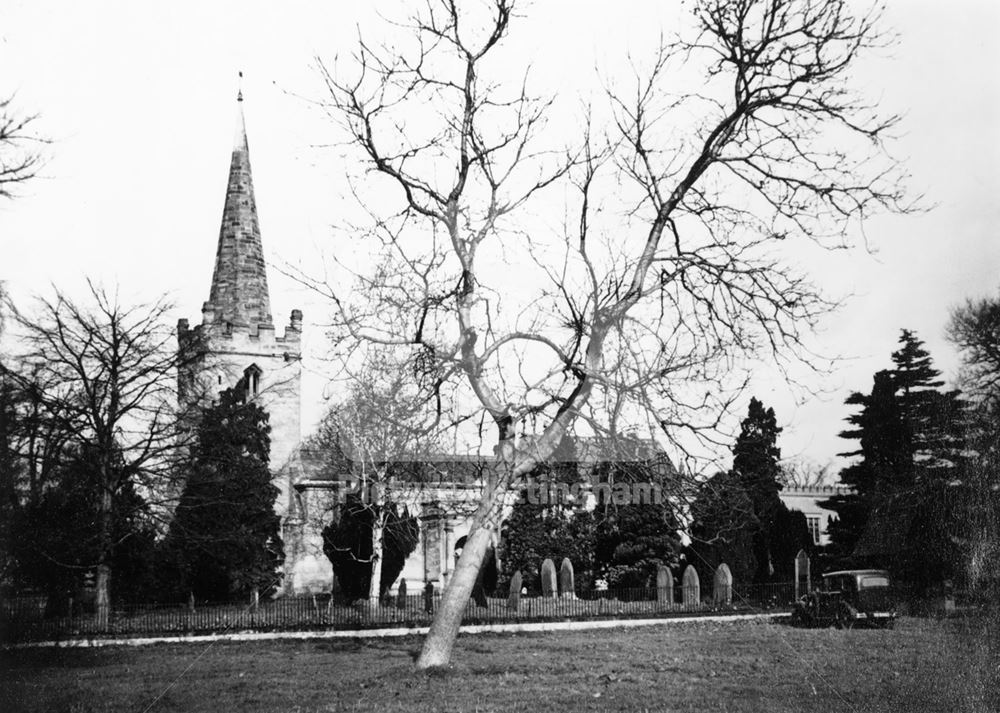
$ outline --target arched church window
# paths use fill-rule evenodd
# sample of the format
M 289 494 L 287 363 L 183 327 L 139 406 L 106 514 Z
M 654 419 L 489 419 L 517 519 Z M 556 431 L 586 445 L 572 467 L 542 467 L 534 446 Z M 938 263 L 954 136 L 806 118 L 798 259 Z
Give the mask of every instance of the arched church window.
M 263 371 L 255 364 L 247 368 L 244 372 L 244 377 L 243 381 L 245 389 L 245 398 L 249 400 L 256 397 L 259 393 L 260 389 L 260 377 Z

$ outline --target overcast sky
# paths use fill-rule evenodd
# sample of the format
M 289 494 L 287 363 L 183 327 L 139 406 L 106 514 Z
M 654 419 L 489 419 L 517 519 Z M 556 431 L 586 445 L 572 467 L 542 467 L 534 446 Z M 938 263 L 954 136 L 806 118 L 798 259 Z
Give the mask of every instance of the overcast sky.
M 182 315 L 196 323 L 209 288 L 232 140 L 238 70 L 245 72 L 243 87 L 258 208 L 266 253 L 272 261 L 311 264 L 319 252 L 337 249 L 331 229 L 346 206 L 341 149 L 329 146 L 336 134 L 310 101 L 324 96 L 313 58 L 348 54 L 357 28 L 384 28 L 368 3 L 317 2 L 85 3 L 0 0 L 0 94 L 15 92 L 20 109 L 41 114 L 37 127 L 52 139 L 44 177 L 27 186 L 17 200 L 0 203 L 0 276 L 18 300 L 53 283 L 77 292 L 85 275 L 118 285 L 128 298 L 150 298 L 169 291 Z M 908 0 L 890 4 L 885 19 L 900 35 L 893 52 L 865 61 L 862 88 L 888 111 L 904 113 L 903 134 L 893 151 L 907 160 L 913 192 L 926 194 L 927 214 L 877 217 L 866 228 L 872 251 L 833 254 L 810 266 L 816 281 L 835 296 L 851 294 L 843 309 L 825 319 L 814 345 L 822 352 L 845 356 L 831 376 L 809 382 L 822 396 L 807 397 L 762 370 L 754 389 L 765 402 L 774 405 L 786 430 L 781 443 L 785 454 L 826 464 L 844 445 L 836 436 L 848 411 L 842 401 L 853 390 L 869 390 L 873 372 L 887 366 L 901 326 L 918 331 L 947 377 L 953 377 L 959 360 L 943 335 L 950 308 L 966 297 L 994 293 L 1000 286 L 1000 203 L 1000 84 L 995 77 L 1000 64 L 1000 2 L 965 0 L 949 3 Z M 593 87 L 595 65 L 612 71 L 630 52 L 640 57 L 653 46 L 660 28 L 674 30 L 684 3 L 548 1 L 529 6 L 508 40 L 532 59 L 540 83 L 585 96 Z M 322 319 L 323 305 L 272 269 L 269 275 L 275 324 L 284 325 L 293 306 L 304 308 L 307 322 Z M 304 418 L 311 423 L 322 410 L 322 378 L 309 379 Z M 308 354 L 322 353 L 323 337 L 316 328 L 307 335 Z M 372 3 L 391 17 L 397 2 Z

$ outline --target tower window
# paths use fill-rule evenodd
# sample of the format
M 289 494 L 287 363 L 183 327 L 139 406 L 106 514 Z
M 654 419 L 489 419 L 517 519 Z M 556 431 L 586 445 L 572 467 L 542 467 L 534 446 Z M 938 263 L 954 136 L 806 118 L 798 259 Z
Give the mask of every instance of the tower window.
M 261 369 L 255 365 L 252 365 L 244 371 L 244 377 L 243 381 L 245 390 L 245 397 L 247 401 L 254 398 L 259 394 L 260 386 L 260 377 L 262 373 Z

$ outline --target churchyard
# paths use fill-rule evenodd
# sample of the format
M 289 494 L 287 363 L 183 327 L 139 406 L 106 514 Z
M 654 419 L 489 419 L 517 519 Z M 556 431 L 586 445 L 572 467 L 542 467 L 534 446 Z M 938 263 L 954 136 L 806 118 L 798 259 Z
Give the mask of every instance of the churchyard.
M 441 603 L 441 594 L 429 585 L 422 594 L 408 595 L 404 588 L 373 606 L 367 601 L 346 602 L 329 594 L 271 599 L 252 597 L 250 602 L 211 603 L 199 602 L 118 604 L 104 622 L 71 600 L 54 604 L 45 597 L 25 597 L 0 603 L 0 633 L 7 642 L 108 639 L 154 635 L 172 636 L 245 632 L 350 630 L 427 627 Z M 689 565 L 676 583 L 668 567 L 658 567 L 656 587 L 582 591 L 576 588 L 572 563 L 566 558 L 557 573 L 552 559 L 543 561 L 540 597 L 523 594 L 520 572 L 514 574 L 507 598 L 488 596 L 480 589 L 467 604 L 462 619 L 464 624 L 514 624 L 525 622 L 636 618 L 670 618 L 690 616 L 787 612 L 798 593 L 795 583 L 734 584 L 728 565 L 720 564 L 709 587 L 702 586 L 695 568 Z
M 4 652 L 0 707 L 4 711 L 248 711 L 592 711 L 965 711 L 976 713 L 997 710 L 1000 633 L 996 618 L 904 618 L 894 630 L 797 629 L 779 621 L 759 620 L 714 623 L 690 621 L 638 628 L 533 634 L 460 636 L 451 667 L 417 673 L 411 663 L 420 646 L 420 638 L 200 643 L 90 649 L 29 649 Z

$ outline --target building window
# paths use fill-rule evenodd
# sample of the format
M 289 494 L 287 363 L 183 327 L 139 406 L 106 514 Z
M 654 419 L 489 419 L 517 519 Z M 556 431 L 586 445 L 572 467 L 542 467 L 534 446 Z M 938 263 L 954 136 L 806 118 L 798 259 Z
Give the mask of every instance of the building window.
M 808 530 L 814 544 L 818 545 L 820 544 L 821 530 L 821 516 L 817 515 L 807 515 L 806 520 Z
M 252 365 L 245 370 L 243 379 L 244 387 L 245 400 L 248 401 L 254 398 L 259 394 L 261 370 L 256 365 Z

